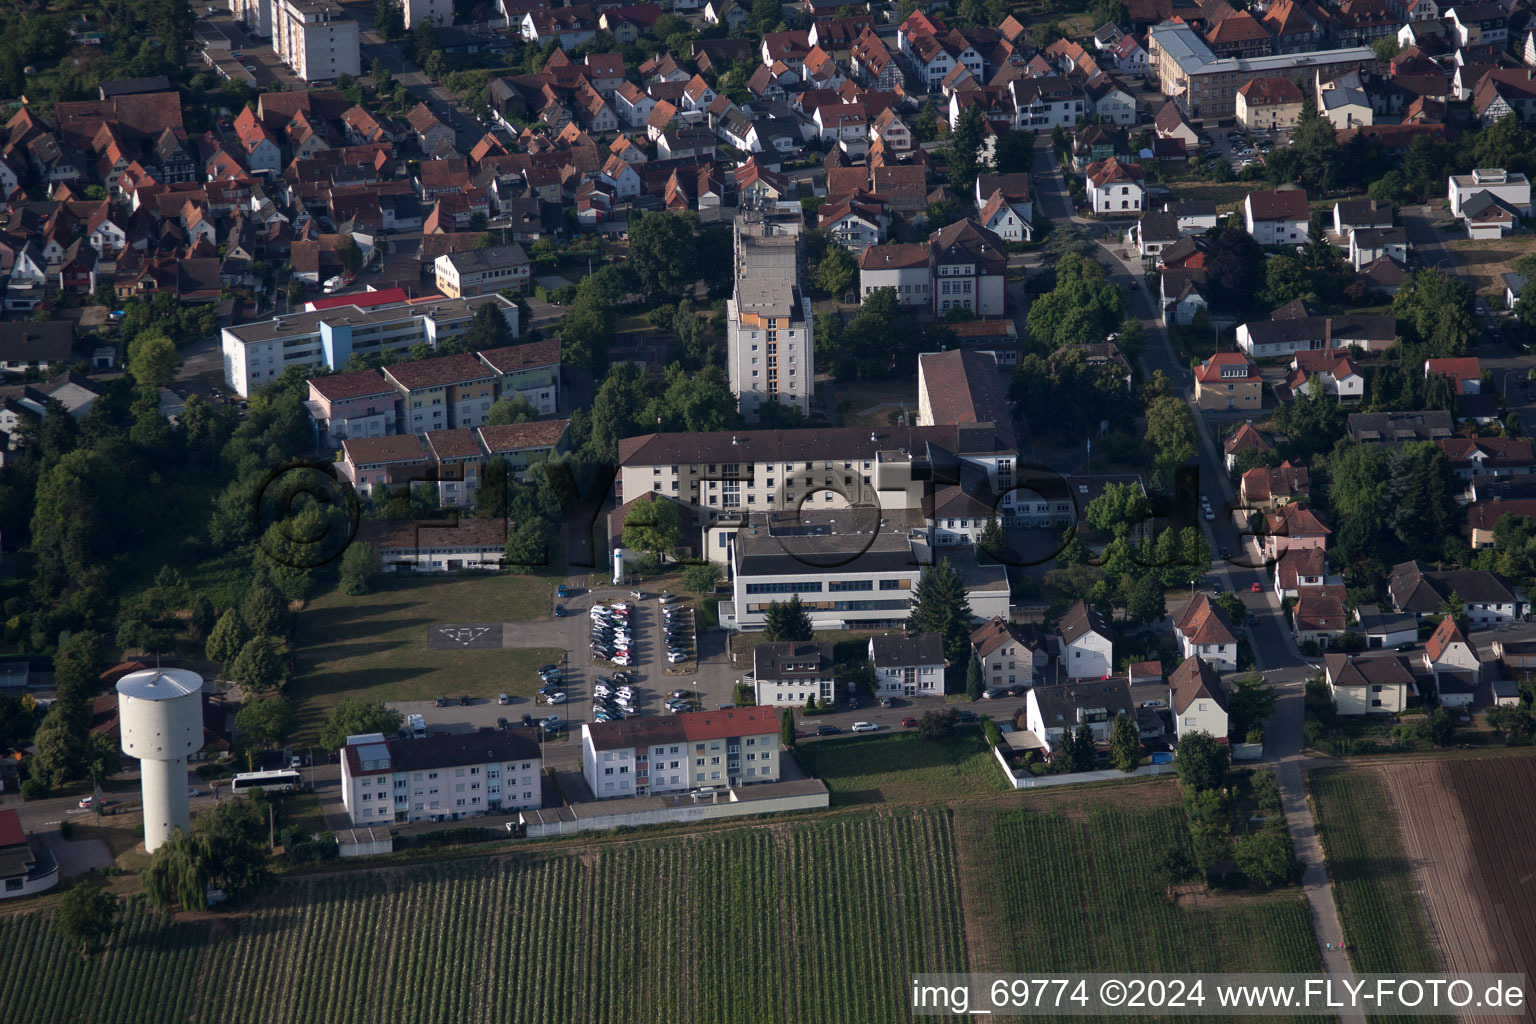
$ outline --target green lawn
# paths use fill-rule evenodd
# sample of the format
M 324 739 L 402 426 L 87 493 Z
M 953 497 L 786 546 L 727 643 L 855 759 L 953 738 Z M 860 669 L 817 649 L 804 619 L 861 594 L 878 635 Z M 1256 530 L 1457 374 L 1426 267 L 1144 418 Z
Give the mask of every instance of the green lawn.
M 451 578 L 404 575 L 386 578 L 378 591 L 359 598 L 332 592 L 316 600 L 296 616 L 293 643 L 297 671 L 287 693 L 298 705 L 300 724 L 295 743 L 312 739 L 333 705 L 345 696 L 362 696 L 374 701 L 421 700 L 449 694 L 491 695 L 502 692 L 531 696 L 536 689 L 536 667 L 560 659 L 561 651 L 545 648 L 507 650 L 428 651 L 425 642 L 427 627 L 437 623 L 500 622 L 528 621 L 550 613 L 554 583 L 546 579 L 514 576 Z
M 831 806 L 880 802 L 930 802 L 1005 791 L 1009 789 L 979 730 L 967 729 L 948 741 L 923 741 L 913 730 L 810 743 L 801 746 L 795 755 L 807 773 L 825 782 L 831 794 Z M 804 726 L 814 726 L 815 718 L 796 720 Z

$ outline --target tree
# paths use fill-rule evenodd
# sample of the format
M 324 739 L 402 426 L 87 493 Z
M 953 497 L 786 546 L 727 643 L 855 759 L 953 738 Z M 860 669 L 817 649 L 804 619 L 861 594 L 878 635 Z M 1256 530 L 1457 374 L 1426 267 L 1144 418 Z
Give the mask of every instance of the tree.
M 946 558 L 936 564 L 925 568 L 912 592 L 909 619 L 910 628 L 917 633 L 936 632 L 943 638 L 946 664 L 956 669 L 965 664 L 970 652 L 970 622 L 972 615 L 961 576 Z
M 1473 291 L 1461 279 L 1448 275 L 1437 268 L 1427 267 L 1411 273 L 1393 300 L 1393 313 L 1404 322 L 1404 332 L 1408 339 L 1424 343 L 1423 357 L 1454 357 L 1464 355 L 1473 339 L 1480 333 L 1475 317 Z
M 470 352 L 511 346 L 515 342 L 509 325 L 498 304 L 494 302 L 485 302 L 476 309 L 464 338 L 465 343 Z
M 994 145 L 994 162 L 998 173 L 1027 173 L 1033 169 L 1034 157 L 1034 138 L 1031 133 L 1024 131 L 1010 131 L 999 134 Z
M 932 741 L 939 741 L 953 738 L 958 725 L 958 713 L 953 707 L 926 712 L 919 720 L 917 731 L 921 739 Z
M 219 619 L 205 642 L 205 653 L 207 658 L 227 668 L 233 662 L 250 638 L 250 634 L 238 609 L 229 608 Z
M 1058 757 L 1065 765 L 1063 770 L 1069 774 L 1094 770 L 1097 760 L 1096 746 L 1091 726 L 1086 722 L 1080 722 L 1075 731 L 1064 729 L 1062 735 L 1062 747 Z
M 1164 586 L 1160 578 L 1153 572 L 1136 578 L 1126 577 L 1130 584 L 1125 593 L 1125 608 L 1127 620 L 1135 624 L 1144 625 L 1155 623 L 1166 617 Z
M 1453 742 L 1456 730 L 1456 723 L 1443 707 L 1436 707 L 1429 714 L 1427 718 L 1427 730 L 1431 739 L 1437 747 L 1448 747 Z
M 404 35 L 403 11 L 398 0 L 377 0 L 374 21 L 375 32 L 387 41 L 393 41 Z M 381 82 L 379 69 L 383 63 L 376 59 L 372 75 L 376 88 L 381 94 L 387 91 Z
M 1256 240 L 1241 228 L 1233 227 L 1220 231 L 1209 243 L 1207 259 L 1207 294 L 1212 307 L 1218 312 L 1242 315 L 1250 311 L 1263 283 L 1264 252 Z
M 101 638 L 95 631 L 84 630 L 73 634 L 61 644 L 54 660 L 54 682 L 56 694 L 59 700 L 88 702 L 101 690 Z
M 1113 766 L 1126 773 L 1134 772 L 1138 768 L 1140 761 L 1140 745 L 1139 730 L 1135 722 L 1123 713 L 1116 716 L 1110 735 L 1110 761 Z
M 966 685 L 966 695 L 973 701 L 981 699 L 984 692 L 984 677 L 980 658 L 973 653 L 967 662 Z
M 1402 47 L 1395 36 L 1385 36 L 1374 41 L 1371 46 L 1378 59 L 1384 63 L 1389 62 L 1401 51 Z
M 1206 731 L 1197 731 L 1179 739 L 1175 757 L 1175 765 L 1182 785 L 1186 790 L 1195 791 L 1218 788 L 1224 784 L 1229 766 L 1230 751 Z
M 793 711 L 787 708 L 782 710 L 780 718 L 781 723 L 780 736 L 781 742 L 786 749 L 794 749 L 796 745 L 795 725 Z
M 60 701 L 51 706 L 34 736 L 34 752 L 29 761 L 30 774 L 50 789 L 82 774 L 85 749 L 85 737 L 89 714 L 82 703 Z
M 109 735 L 102 733 L 92 733 L 85 743 L 83 757 L 86 774 L 96 782 L 110 778 L 122 770 L 123 757 L 119 744 Z
M 1002 560 L 1007 552 L 1006 536 L 995 514 L 989 518 L 977 541 L 977 547 L 982 553 L 995 560 Z
M 240 616 L 251 636 L 287 636 L 289 614 L 285 603 L 266 573 L 258 573 L 242 601 Z
M 344 268 L 348 273 L 355 274 L 361 270 L 363 265 L 363 254 L 358 244 L 351 234 L 343 234 L 338 237 L 333 246 L 333 250 Z
M 1185 401 L 1180 398 L 1168 397 L 1155 400 L 1147 408 L 1146 441 L 1152 446 L 1159 475 L 1163 480 L 1171 482 L 1173 470 L 1195 458 L 1197 449 L 1194 420 Z
M 813 631 L 809 613 L 805 610 L 798 594 L 792 594 L 787 602 L 772 601 L 765 613 L 765 634 L 769 640 L 782 642 L 789 641 L 809 641 L 812 637 Z
M 678 507 L 675 502 L 646 495 L 632 502 L 625 520 L 621 541 L 624 547 L 661 556 L 680 545 L 682 540 Z
M 984 127 L 980 106 L 976 104 L 969 104 L 961 113 L 952 127 L 950 141 L 946 154 L 950 184 L 961 194 L 969 194 L 973 189 L 979 166 L 979 150 L 984 139 Z
M 698 279 L 694 233 L 698 215 L 691 213 L 651 212 L 639 217 L 631 216 L 628 262 L 635 271 L 641 290 L 653 301 L 664 298 L 674 301 L 682 297 L 685 288 Z
M 1233 680 L 1228 695 L 1229 724 L 1231 736 L 1246 738 L 1251 728 L 1259 726 L 1273 714 L 1278 692 L 1257 673 L 1239 677 Z
M 174 343 L 162 333 L 141 333 L 128 344 L 127 371 L 140 385 L 157 388 L 166 386 L 173 379 L 178 360 Z
M 151 862 L 140 874 L 150 904 L 159 909 L 168 909 L 178 904 L 188 911 L 206 910 L 209 878 L 205 838 L 177 827 L 151 857 Z
M 1213 788 L 1199 790 L 1185 789 L 1185 808 L 1189 824 L 1191 844 L 1196 862 L 1203 871 L 1209 871 L 1215 865 L 1228 859 L 1231 853 L 1230 836 L 1231 813 L 1224 792 Z
M 400 728 L 403 718 L 399 712 L 387 709 L 377 703 L 361 697 L 348 697 L 340 700 L 322 728 L 319 737 L 319 745 L 329 750 L 338 750 L 344 747 L 347 736 L 368 733 L 381 733 L 392 735 Z
M 753 0 L 751 7 L 747 24 L 752 32 L 757 35 L 761 35 L 772 30 L 782 19 L 782 11 L 779 0 Z
M 272 636 L 256 636 L 247 642 L 227 671 L 231 681 L 237 683 L 248 698 L 253 695 L 276 687 L 282 684 L 287 675 L 281 654 L 282 641 Z
M 1309 94 L 1304 97 L 1301 111 L 1292 133 L 1290 149 L 1297 159 L 1297 169 L 1301 182 L 1315 194 L 1334 191 L 1340 168 L 1340 158 L 1333 124 L 1318 111 L 1314 98 Z
M 833 244 L 828 246 L 817 267 L 816 282 L 818 289 L 834 299 L 839 299 L 853 286 L 857 267 L 848 251 L 839 244 Z
M 1232 851 L 1233 859 L 1251 885 L 1262 888 L 1291 883 L 1300 877 L 1301 869 L 1295 857 L 1293 844 L 1288 833 L 1282 828 L 1265 828 L 1254 834 L 1242 836 L 1237 839 Z
M 67 944 L 79 946 L 81 958 L 86 958 L 105 938 L 111 930 L 119 911 L 119 901 L 108 890 L 89 881 L 82 881 L 67 891 L 59 904 L 54 916 L 54 930 Z
M 1094 530 L 1120 537 L 1126 537 L 1131 529 L 1144 523 L 1151 513 L 1150 502 L 1143 488 L 1135 483 L 1118 484 L 1110 482 L 1099 495 L 1089 502 L 1084 513 L 1085 520 Z
M 514 399 L 504 398 L 498 399 L 492 406 L 488 415 L 487 424 L 491 426 L 510 425 L 537 421 L 539 413 L 527 399 L 520 396 Z
M 382 570 L 381 556 L 373 546 L 364 542 L 354 541 L 342 555 L 339 571 L 339 588 L 344 595 L 360 596 L 371 592 Z
M 291 734 L 296 724 L 294 709 L 288 700 L 281 696 L 273 696 L 262 699 L 245 701 L 235 719 L 236 730 L 243 734 L 249 744 L 256 747 L 266 747 L 279 744 Z
M 682 579 L 683 586 L 691 592 L 707 596 L 714 594 L 723 576 L 720 566 L 713 562 L 692 563 L 684 572 Z

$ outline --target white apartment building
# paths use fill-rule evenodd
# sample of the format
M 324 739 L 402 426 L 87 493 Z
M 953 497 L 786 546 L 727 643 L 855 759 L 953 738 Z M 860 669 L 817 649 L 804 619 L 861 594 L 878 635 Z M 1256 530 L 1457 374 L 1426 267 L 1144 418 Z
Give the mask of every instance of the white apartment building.
M 274 0 L 230 0 L 229 10 L 243 25 L 249 34 L 263 38 L 270 37 L 273 33 L 274 11 Z
M 1531 206 L 1531 191 L 1530 182 L 1524 174 L 1511 172 L 1501 169 L 1485 169 L 1474 169 L 1470 175 L 1458 175 L 1449 177 L 1448 196 L 1450 210 L 1453 216 L 1462 217 L 1462 206 L 1472 198 L 1486 192 L 1501 200 L 1521 215 L 1529 214 Z
M 690 712 L 664 717 L 645 717 L 607 723 L 582 723 L 582 763 L 584 776 L 593 794 L 602 800 L 778 781 L 779 775 L 779 718 L 774 708 L 748 708 Z
M 499 292 L 505 289 L 526 290 L 530 280 L 531 262 L 521 245 L 514 243 L 508 245 L 441 255 L 433 262 L 437 289 L 449 298 L 466 298 Z
M 435 25 L 451 25 L 454 17 L 454 9 L 453 0 L 400 0 L 404 18 L 404 25 L 408 31 L 420 22 L 427 21 Z M 510 18 L 507 24 L 510 28 Z
M 542 754 L 530 729 L 435 735 L 419 739 L 386 738 L 381 732 L 349 736 L 341 757 L 342 800 L 354 827 L 400 822 L 447 821 L 487 814 L 540 807 L 542 802 Z
M 1028 692 L 1026 710 L 1027 728 L 1042 742 L 1047 753 L 1053 753 L 1059 749 L 1065 734 L 1074 733 L 1083 723 L 1088 726 L 1096 744 L 1107 744 L 1115 718 L 1123 714 L 1135 721 L 1135 713 L 1126 679 L 1119 679 L 1050 686 L 1035 686 Z
M 299 78 L 307 82 L 335 81 L 341 74 L 360 75 L 359 26 L 335 0 L 274 0 L 272 43 L 275 53 Z
M 835 696 L 833 644 L 829 642 L 764 642 L 754 647 L 754 670 L 753 677 L 756 700 L 759 706 L 804 706 L 813 695 L 819 702 L 831 702 Z
M 516 306 L 502 296 L 411 302 L 365 309 L 351 306 L 280 316 L 221 329 L 221 345 L 225 384 L 242 397 L 273 381 L 289 367 L 340 369 L 354 354 L 369 355 L 406 350 L 421 342 L 435 349 L 439 341 L 466 333 L 476 308 L 485 302 L 495 302 L 517 337 Z
M 800 287 L 800 242 L 797 229 L 766 221 L 747 223 L 738 220 L 735 233 L 736 282 L 733 297 L 727 301 L 729 380 L 744 418 L 753 419 L 763 402 L 778 402 L 808 413 L 814 384 L 814 324 L 811 303 Z
M 886 635 L 870 637 L 869 656 L 877 678 L 876 693 L 881 696 L 942 696 L 945 691 L 945 667 L 943 639 L 938 632 L 920 634 Z
M 999 615 L 971 632 L 972 651 L 981 663 L 985 686 L 992 687 L 1029 685 L 1049 666 L 1049 653 L 1037 626 L 1010 622 Z
M 720 518 L 705 531 L 705 543 L 710 552 L 727 551 L 732 572 L 732 601 L 720 603 L 720 624 L 729 629 L 752 631 L 764 628 L 770 605 L 798 594 L 815 630 L 901 627 L 910 618 L 912 594 L 926 568 L 944 557 L 960 575 L 972 614 L 983 617 L 1007 614 L 1010 594 L 1006 573 L 1001 565 L 981 565 L 967 546 L 938 550 L 932 545 L 921 509 L 895 510 L 868 505 L 831 512 L 805 510 Z

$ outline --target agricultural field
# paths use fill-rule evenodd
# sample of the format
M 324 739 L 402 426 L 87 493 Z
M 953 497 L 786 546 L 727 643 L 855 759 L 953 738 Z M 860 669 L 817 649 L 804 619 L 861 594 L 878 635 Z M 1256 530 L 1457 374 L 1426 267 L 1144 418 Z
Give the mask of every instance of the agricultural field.
M 292 648 L 299 653 L 295 678 L 288 685 L 286 694 L 298 704 L 299 731 L 294 740 L 300 744 L 314 738 L 333 705 L 344 696 L 360 696 L 374 701 L 427 700 L 448 692 L 487 696 L 502 692 L 531 695 L 537 687 L 537 666 L 560 658 L 560 651 L 547 648 L 427 652 L 424 636 L 432 623 L 475 621 L 519 622 L 552 614 L 554 581 L 493 575 L 446 579 L 416 579 L 412 573 L 385 577 L 373 594 L 351 598 L 334 591 L 315 600 L 295 615 Z
M 1327 861 L 1350 958 L 1356 971 L 1364 973 L 1398 973 L 1431 972 L 1442 969 L 1431 940 L 1428 921 L 1416 888 L 1414 872 L 1399 835 L 1398 822 L 1382 776 L 1368 769 L 1308 772 L 1307 783 Z M 1393 765 L 1392 772 L 1410 767 Z
M 1398 815 L 1403 845 L 1428 911 L 1431 930 L 1448 970 L 1456 972 L 1518 972 L 1536 978 L 1536 893 L 1530 881 L 1536 874 L 1536 820 L 1531 795 L 1536 792 L 1536 757 L 1503 756 L 1392 765 L 1380 773 Z
M 961 847 L 961 874 L 968 944 L 976 971 L 1096 971 L 1111 966 L 1129 971 L 1303 972 L 1323 969 L 1307 902 L 1297 890 L 1263 894 L 1209 892 L 1197 885 L 1168 885 L 1157 868 L 1171 847 L 1188 845 L 1188 830 L 1175 786 L 1137 786 L 1091 804 L 1062 797 L 1002 810 L 956 809 L 955 828 Z
M 930 802 L 969 797 L 988 792 L 1012 792 L 978 729 L 963 729 L 951 740 L 936 742 L 921 740 L 914 730 L 890 732 L 802 744 L 794 755 L 810 777 L 821 779 L 829 789 L 831 806 L 883 802 Z M 815 728 L 815 717 L 796 719 L 800 728 Z
M 830 1021 L 878 1024 L 904 1018 L 909 972 L 967 970 L 950 813 L 927 808 L 735 829 L 716 833 L 336 874 L 280 883 L 243 909 L 170 920 L 132 901 L 98 960 L 84 962 L 55 936 L 43 910 L 0 916 L 0 1020 L 32 1024 L 165 1021 L 358 1022 L 657 1022 Z

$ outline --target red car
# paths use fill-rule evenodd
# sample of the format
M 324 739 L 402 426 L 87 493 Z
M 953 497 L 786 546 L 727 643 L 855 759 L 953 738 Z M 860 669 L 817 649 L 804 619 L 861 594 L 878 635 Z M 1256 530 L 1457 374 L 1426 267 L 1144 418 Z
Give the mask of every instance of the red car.
M 912 717 L 906 717 L 901 721 L 901 725 L 905 728 L 909 728 L 916 727 L 918 723 L 916 718 Z
M 1251 591 L 1257 593 L 1262 591 L 1262 585 L 1258 582 L 1254 582 L 1251 586 Z

